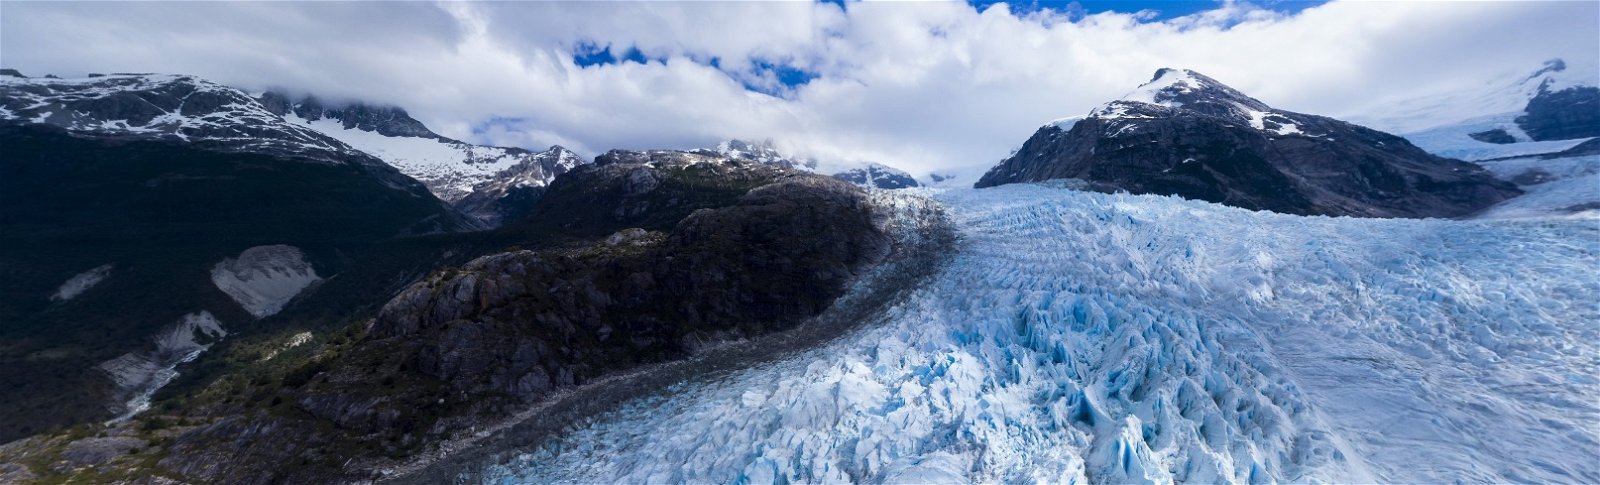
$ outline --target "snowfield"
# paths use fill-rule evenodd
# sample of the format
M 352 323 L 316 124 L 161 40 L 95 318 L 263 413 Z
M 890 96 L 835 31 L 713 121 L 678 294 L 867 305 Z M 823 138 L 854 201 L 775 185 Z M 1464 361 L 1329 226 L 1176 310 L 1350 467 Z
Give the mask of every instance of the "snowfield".
M 263 318 L 276 314 L 291 300 L 308 287 L 321 280 L 299 248 L 285 245 L 271 245 L 247 248 L 236 258 L 226 258 L 211 269 L 211 278 L 216 287 L 225 293 L 247 311 L 257 318 Z
M 1391 220 L 1289 216 L 1156 196 L 1111 195 L 1068 190 L 1057 184 L 927 192 L 946 206 L 965 240 L 948 268 L 873 324 L 822 347 L 712 381 L 688 381 L 594 417 L 549 443 L 530 443 L 517 460 L 488 469 L 489 481 L 503 483 L 1044 482 L 1048 483 L 1305 482 L 1373 483 L 1528 482 L 1600 482 L 1600 242 L 1600 215 L 1593 211 L 1571 215 L 1469 220 Z

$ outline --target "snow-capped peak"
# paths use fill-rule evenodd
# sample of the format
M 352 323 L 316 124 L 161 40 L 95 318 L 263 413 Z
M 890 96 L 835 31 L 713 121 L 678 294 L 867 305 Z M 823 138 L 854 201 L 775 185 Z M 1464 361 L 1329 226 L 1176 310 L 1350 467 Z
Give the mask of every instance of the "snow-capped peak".
M 817 160 L 797 157 L 781 152 L 771 139 L 757 142 L 735 139 L 731 139 L 721 143 L 713 150 L 718 154 L 730 158 L 744 159 L 766 164 L 773 164 L 808 171 L 815 171 L 818 165 Z
M 557 147 L 538 153 L 520 148 L 475 145 L 438 135 L 397 107 L 359 104 L 329 105 L 311 96 L 294 103 L 279 93 L 267 92 L 260 97 L 261 101 L 294 123 L 316 130 L 379 158 L 427 186 L 434 195 L 447 202 L 458 202 L 484 186 L 509 187 L 544 186 L 560 174 L 584 162 L 579 156 L 563 148 Z
M 1179 111 L 1232 119 L 1273 135 L 1307 135 L 1295 120 L 1299 114 L 1275 110 L 1266 104 L 1203 74 L 1185 69 L 1162 68 L 1156 71 L 1152 79 L 1121 98 L 1107 103 L 1091 111 L 1087 117 L 1106 120 L 1143 119 L 1165 118 Z M 1063 118 L 1050 124 L 1064 131 L 1069 130 L 1082 118 Z M 1122 129 L 1128 125 L 1120 125 L 1113 129 Z
M 290 123 L 242 91 L 188 75 L 120 73 L 69 79 L 51 77 L 31 78 L 16 75 L 0 76 L 0 120 L 53 125 L 78 133 L 180 141 L 203 141 L 219 149 L 268 153 L 287 153 L 340 164 L 357 151 L 335 139 Z

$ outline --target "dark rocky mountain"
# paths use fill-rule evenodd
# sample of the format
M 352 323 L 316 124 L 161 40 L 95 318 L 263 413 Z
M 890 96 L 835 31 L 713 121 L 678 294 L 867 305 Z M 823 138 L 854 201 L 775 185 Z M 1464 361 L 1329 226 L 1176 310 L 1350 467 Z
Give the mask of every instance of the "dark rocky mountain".
M 921 185 L 906 172 L 879 164 L 869 164 L 865 167 L 853 169 L 834 174 L 833 177 L 862 187 L 884 189 L 896 189 L 917 187 Z
M 258 365 L 212 385 L 174 406 L 138 418 L 147 425 L 119 427 L 134 450 L 103 461 L 135 477 L 154 474 L 196 482 L 261 483 L 318 483 L 370 480 L 418 456 L 436 453 L 448 440 L 467 437 L 561 391 L 649 364 L 695 358 L 681 370 L 629 384 L 657 388 L 726 363 L 769 356 L 799 342 L 822 341 L 860 321 L 846 316 L 826 325 L 810 321 L 830 310 L 849 285 L 861 278 L 930 274 L 938 247 L 949 244 L 948 228 L 930 227 L 908 240 L 889 229 L 894 212 L 861 189 L 831 178 L 749 160 L 678 151 L 611 152 L 558 178 L 525 219 L 503 230 L 538 235 L 521 249 L 483 257 L 435 272 L 395 296 L 370 322 L 360 322 L 320 344 L 320 350 L 279 366 Z M 71 448 L 85 442 L 70 436 L 40 437 L 23 448 L 0 449 L 0 460 L 57 460 L 46 450 Z M 565 401 L 553 409 L 601 409 L 612 400 Z M 753 338 L 765 343 L 728 349 L 701 343 Z M 907 263 L 908 270 L 869 272 L 874 266 Z M 858 301 L 867 308 L 889 301 Z M 880 285 L 888 293 L 907 285 Z
M 1540 87 L 1538 94 L 1529 101 L 1524 114 L 1515 119 L 1516 124 L 1534 141 L 1575 139 L 1600 136 L 1600 88 L 1592 86 L 1574 86 L 1552 91 L 1547 83 Z
M 294 100 L 282 93 L 270 91 L 255 97 L 241 91 L 190 76 L 151 74 L 111 74 L 79 79 L 27 78 L 13 70 L 11 76 L 0 76 L 0 118 L 55 125 L 74 131 L 129 138 L 178 140 L 219 149 L 309 157 L 326 161 L 377 160 L 399 170 L 402 175 L 421 182 L 432 194 L 475 218 L 479 225 L 492 226 L 527 211 L 530 202 L 556 176 L 586 161 L 574 153 L 559 146 L 543 151 L 473 145 L 438 135 L 400 108 L 359 103 L 331 104 L 309 96 Z M 397 184 L 413 183 L 396 179 Z
M 0 441 L 73 424 L 132 413 L 168 392 L 214 374 L 222 363 L 208 357 L 242 340 L 265 338 L 291 326 L 309 331 L 344 325 L 348 315 L 369 310 L 433 266 L 472 256 L 477 246 L 461 233 L 481 227 L 434 197 L 425 186 L 378 159 L 315 130 L 288 122 L 238 90 L 183 76 L 113 74 L 84 79 L 0 77 L 0 247 L 0 294 L 0 337 L 7 342 L 0 361 L 9 371 L 0 374 Z
M 45 124 L 0 122 L 0 206 L 0 261 L 7 269 L 0 277 L 0 337 L 8 343 L 0 361 L 9 371 L 1 374 L 0 441 L 131 410 L 128 401 L 144 399 L 175 376 L 161 377 L 184 358 L 167 359 L 145 370 L 113 363 L 127 353 L 137 354 L 151 342 L 164 349 L 162 333 L 196 314 L 216 319 L 231 338 L 266 333 L 287 324 L 310 326 L 336 324 L 340 314 L 379 302 L 406 274 L 427 271 L 446 251 L 454 232 L 472 226 L 417 184 L 374 159 L 353 159 L 347 163 L 288 155 L 251 153 L 235 147 L 219 150 L 183 141 L 92 136 Z M 269 262 L 241 276 L 219 276 L 218 265 L 251 249 L 280 245 L 292 248 L 294 256 Z M 179 374 L 203 374 L 186 365 Z
M 1099 107 L 1076 123 L 1054 123 L 1039 130 L 1013 155 L 981 177 L 976 187 L 1067 178 L 1084 180 L 1098 189 L 1173 195 L 1247 208 L 1295 214 L 1373 217 L 1455 217 L 1471 214 L 1520 193 L 1512 184 L 1498 180 L 1478 166 L 1429 154 L 1402 138 L 1330 118 L 1278 110 L 1204 75 L 1186 70 L 1162 69 L 1147 83 L 1124 98 Z

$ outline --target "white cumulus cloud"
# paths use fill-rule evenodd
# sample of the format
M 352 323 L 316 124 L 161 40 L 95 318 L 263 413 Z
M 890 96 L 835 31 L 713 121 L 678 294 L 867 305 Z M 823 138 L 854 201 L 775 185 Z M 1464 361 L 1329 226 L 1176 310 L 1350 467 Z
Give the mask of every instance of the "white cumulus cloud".
M 247 89 L 279 87 L 329 98 L 400 105 L 441 134 L 475 142 L 540 148 L 557 143 L 589 155 L 613 148 L 692 148 L 731 138 L 774 139 L 787 148 L 835 163 L 877 161 L 924 176 L 930 171 L 981 171 L 1007 155 L 1038 127 L 1052 119 L 1080 114 L 1135 87 L 1162 66 L 1197 69 L 1282 109 L 1339 116 L 1369 114 L 1396 100 L 1472 85 L 1558 57 L 1591 72 L 1600 56 L 1600 3 L 1537 2 L 1333 2 L 1289 14 L 1229 1 L 1200 14 L 1158 21 L 1142 14 L 1015 13 L 1002 3 L 980 10 L 963 3 L 654 2 L 442 3 L 54 3 L 6 2 L 0 9 L 0 62 L 31 75 L 100 72 L 165 72 L 193 74 Z M 648 61 L 579 67 L 572 56 L 579 46 L 611 47 L 616 55 L 636 48 Z M 788 66 L 817 76 L 806 84 L 779 90 L 771 65 Z

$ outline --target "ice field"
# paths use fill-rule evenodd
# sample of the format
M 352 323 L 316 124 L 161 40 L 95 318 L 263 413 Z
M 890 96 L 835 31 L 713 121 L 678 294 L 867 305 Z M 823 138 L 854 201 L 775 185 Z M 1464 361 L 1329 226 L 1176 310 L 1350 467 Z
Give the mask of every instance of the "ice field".
M 1099 194 L 1041 185 L 1011 185 L 928 193 L 946 206 L 963 239 L 949 267 L 878 321 L 822 347 L 710 382 L 687 382 L 590 419 L 555 441 L 529 444 L 517 461 L 489 470 L 490 482 L 717 483 L 838 483 L 1043 482 L 1048 483 L 1299 482 L 1600 482 L 1600 212 L 1470 220 L 1390 220 L 1288 216 L 1166 197 Z

